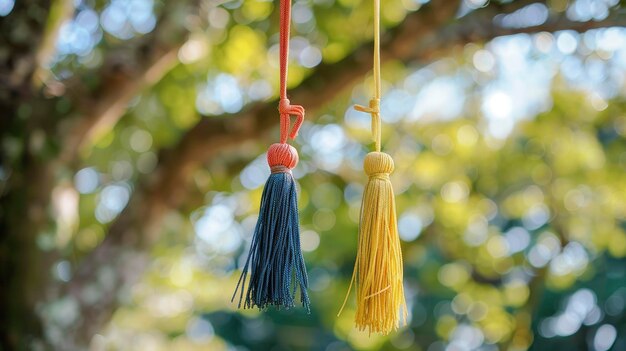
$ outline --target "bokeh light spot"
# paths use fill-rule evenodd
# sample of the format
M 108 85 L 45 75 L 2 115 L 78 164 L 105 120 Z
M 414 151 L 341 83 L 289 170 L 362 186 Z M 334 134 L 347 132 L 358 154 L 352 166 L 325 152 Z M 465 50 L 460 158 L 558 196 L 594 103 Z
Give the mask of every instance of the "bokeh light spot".
M 593 340 L 594 350 L 599 351 L 605 351 L 609 350 L 615 341 L 617 336 L 617 332 L 614 326 L 608 324 L 604 324 L 598 328 L 595 335 Z
M 399 235 L 401 239 L 407 242 L 411 242 L 419 237 L 422 231 L 423 225 L 422 220 L 418 214 L 406 212 L 401 215 L 399 219 L 398 224 Z
M 74 179 L 74 183 L 76 188 L 79 193 L 83 194 L 87 194 L 92 193 L 96 190 L 99 185 L 100 179 L 99 173 L 95 169 L 91 167 L 87 167 L 80 170 L 75 174 Z
M 318 233 L 314 231 L 310 230 L 305 230 L 300 234 L 301 246 L 302 250 L 306 252 L 310 252 L 316 250 L 320 243 L 320 237 Z
M 0 16 L 6 16 L 12 12 L 15 2 L 15 0 L 0 0 Z

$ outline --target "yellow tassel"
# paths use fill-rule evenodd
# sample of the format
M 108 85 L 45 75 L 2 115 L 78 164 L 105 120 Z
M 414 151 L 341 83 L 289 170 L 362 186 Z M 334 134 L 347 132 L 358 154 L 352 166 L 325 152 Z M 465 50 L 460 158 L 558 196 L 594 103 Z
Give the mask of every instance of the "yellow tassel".
M 372 152 L 365 156 L 364 169 L 369 178 L 368 182 L 364 190 L 359 229 L 358 248 L 355 266 L 349 290 L 341 310 L 343 310 L 353 284 L 356 279 L 357 305 L 355 321 L 357 329 L 376 333 L 387 334 L 406 323 L 407 312 L 403 288 L 403 264 L 400 243 L 397 228 L 396 210 L 393 189 L 389 177 L 394 168 L 393 160 L 390 155 L 380 152 Z
M 372 118 L 372 134 L 375 144 L 375 151 L 365 155 L 364 168 L 369 179 L 364 191 L 360 220 L 357 257 L 349 289 L 339 313 L 344 309 L 353 284 L 356 280 L 357 306 L 355 321 L 356 326 L 359 330 L 384 334 L 388 334 L 406 323 L 407 311 L 403 288 L 403 266 L 401 248 L 398 235 L 395 202 L 392 185 L 388 177 L 394 169 L 394 163 L 390 155 L 381 152 L 381 131 L 380 110 L 381 86 L 380 61 L 380 0 L 373 0 L 374 12 L 374 56 L 373 60 L 374 96 L 367 107 L 356 105 L 355 109 L 362 112 L 370 113 Z

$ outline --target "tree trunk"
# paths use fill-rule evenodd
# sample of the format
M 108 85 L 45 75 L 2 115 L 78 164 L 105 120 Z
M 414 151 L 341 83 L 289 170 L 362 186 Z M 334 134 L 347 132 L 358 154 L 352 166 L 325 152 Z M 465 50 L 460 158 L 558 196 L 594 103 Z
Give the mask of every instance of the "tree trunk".
M 25 0 L 16 2 L 11 14 L 0 21 L 0 45 L 5 53 L 0 58 L 0 109 L 2 113 L 0 120 L 0 135 L 2 139 L 2 150 L 0 154 L 0 274 L 2 285 L 0 292 L 0 347 L 4 350 L 33 350 L 45 348 L 42 324 L 36 313 L 37 303 L 42 300 L 43 287 L 49 282 L 50 272 L 44 268 L 50 256 L 36 245 L 38 236 L 49 223 L 48 204 L 53 182 L 53 165 L 46 161 L 50 156 L 46 151 L 50 141 L 46 136 L 51 124 L 47 118 L 49 102 L 39 101 L 37 92 L 32 83 L 38 60 L 46 54 L 39 49 L 44 43 L 44 29 L 49 22 L 50 1 Z
M 52 184 L 50 169 L 31 157 L 25 157 L 23 165 L 25 171 L 12 173 L 11 178 L 21 178 L 20 184 L 2 198 L 2 213 L 0 221 L 0 233 L 2 233 L 0 245 L 0 273 L 4 288 L 0 289 L 0 310 L 5 311 L 0 314 L 1 335 L 2 350 L 27 350 L 36 349 L 34 345 L 42 345 L 43 331 L 40 319 L 35 314 L 37 303 L 42 300 L 42 290 L 49 278 L 50 271 L 41 267 L 47 267 L 44 263 L 49 256 L 35 244 L 41 228 L 48 223 L 47 204 Z M 40 269 L 28 269 L 28 267 L 40 267 Z

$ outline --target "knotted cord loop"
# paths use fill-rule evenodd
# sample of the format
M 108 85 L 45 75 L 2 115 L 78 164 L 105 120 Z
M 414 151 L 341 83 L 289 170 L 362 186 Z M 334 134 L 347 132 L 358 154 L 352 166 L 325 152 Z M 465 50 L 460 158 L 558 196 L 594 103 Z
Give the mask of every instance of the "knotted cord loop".
M 371 115 L 371 128 L 373 140 L 375 141 L 375 150 L 380 152 L 381 148 L 381 132 L 380 109 L 380 99 L 374 98 L 369 100 L 369 105 L 368 107 L 361 105 L 355 105 L 354 109 L 361 112 L 370 113 Z
M 369 101 L 369 106 L 365 106 L 361 105 L 358 104 L 354 105 L 354 109 L 358 111 L 373 114 L 379 114 L 380 112 L 380 100 L 375 98 L 374 98 Z
M 288 137 L 294 139 L 298 134 L 299 129 L 303 122 L 305 113 L 303 106 L 299 105 L 291 105 L 287 97 L 287 86 L 289 47 L 291 8 L 291 0 L 280 0 L 280 38 L 279 42 L 280 62 L 280 99 L 278 108 L 280 115 L 280 143 L 286 144 Z M 297 117 L 293 127 L 290 132 L 290 118 L 292 115 Z
M 280 98 L 279 105 L 278 109 L 280 114 L 280 143 L 286 143 L 288 135 L 291 139 L 295 139 L 303 122 L 305 113 L 303 106 L 299 105 L 291 105 L 289 100 L 285 98 Z M 290 119 L 291 115 L 296 116 L 296 120 L 291 131 L 289 131 L 290 123 Z

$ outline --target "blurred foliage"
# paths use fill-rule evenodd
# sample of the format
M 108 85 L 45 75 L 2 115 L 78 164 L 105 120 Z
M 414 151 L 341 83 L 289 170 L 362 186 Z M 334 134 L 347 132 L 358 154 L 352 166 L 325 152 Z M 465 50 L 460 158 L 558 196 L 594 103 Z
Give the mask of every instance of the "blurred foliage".
M 118 309 L 107 327 L 91 343 L 95 349 L 136 350 L 471 350 L 626 350 L 626 106 L 626 31 L 622 28 L 593 30 L 581 35 L 569 31 L 505 37 L 450 50 L 449 55 L 428 64 L 390 62 L 385 66 L 384 147 L 397 164 L 393 176 L 405 264 L 405 284 L 410 313 L 409 326 L 388 337 L 359 333 L 352 328 L 353 304 L 340 317 L 336 316 L 349 283 L 356 251 L 356 234 L 362 187 L 366 180 L 360 164 L 369 147 L 368 117 L 350 110 L 351 103 L 367 101 L 370 77 L 308 117 L 295 144 L 302 159 L 294 173 L 299 181 L 302 244 L 310 276 L 312 309 L 310 316 L 301 311 L 239 311 L 230 300 L 249 245 L 263 185 L 268 173 L 263 153 L 271 138 L 261 136 L 231 154 L 224 154 L 194 174 L 190 201 L 163 220 L 164 235 L 153 249 L 151 266 L 137 285 L 122 293 L 128 304 Z M 178 63 L 166 76 L 132 101 L 125 116 L 112 128 L 100 130 L 92 145 L 82 149 L 80 168 L 60 174 L 52 196 L 56 218 L 55 229 L 39 236 L 38 246 L 61 248 L 63 256 L 52 269 L 57 280 L 68 281 L 73 268 L 105 238 L 107 228 L 127 205 L 138 183 L 154 171 L 159 150 L 173 145 L 184 132 L 202 118 L 238 113 L 253 101 L 271 101 L 277 93 L 277 3 L 265 1 L 202 1 L 196 14 L 181 10 L 192 3 L 143 0 L 117 1 L 75 0 L 76 14 L 62 30 L 51 72 L 57 79 L 78 79 L 96 86 L 94 71 L 111 55 L 151 35 L 169 36 L 160 23 L 183 23 L 191 35 L 178 51 Z M 335 63 L 371 37 L 371 4 L 362 0 L 295 1 L 289 84 L 296 87 L 320 62 Z M 391 28 L 427 1 L 387 0 L 383 10 L 383 25 Z M 67 312 L 59 301 L 49 303 L 49 309 L 62 316 Z M 551 11 L 564 11 L 563 1 L 553 1 Z M 481 1 L 465 1 L 465 11 L 471 11 Z M 56 107 L 58 114 L 70 109 L 60 100 Z M 611 8 L 611 1 L 595 1 Z

